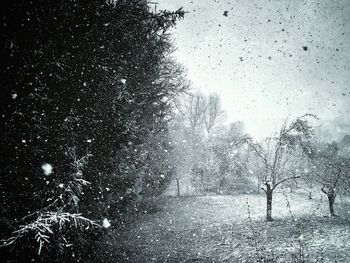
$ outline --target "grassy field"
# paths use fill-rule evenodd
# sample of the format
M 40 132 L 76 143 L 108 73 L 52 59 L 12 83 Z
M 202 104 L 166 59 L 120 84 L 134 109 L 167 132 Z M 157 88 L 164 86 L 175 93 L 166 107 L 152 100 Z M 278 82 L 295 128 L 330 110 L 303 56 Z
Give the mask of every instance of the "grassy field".
M 259 257 L 264 262 L 350 262 L 350 207 L 346 201 L 338 198 L 336 208 L 340 217 L 332 218 L 328 217 L 327 199 L 318 197 L 309 201 L 306 194 L 289 194 L 275 193 L 273 203 L 273 222 L 265 222 L 265 198 L 263 194 L 199 196 L 195 197 L 164 197 L 159 200 L 159 211 L 153 214 L 142 215 L 125 229 L 116 231 L 110 234 L 109 244 L 113 249 L 113 262 L 258 262 Z

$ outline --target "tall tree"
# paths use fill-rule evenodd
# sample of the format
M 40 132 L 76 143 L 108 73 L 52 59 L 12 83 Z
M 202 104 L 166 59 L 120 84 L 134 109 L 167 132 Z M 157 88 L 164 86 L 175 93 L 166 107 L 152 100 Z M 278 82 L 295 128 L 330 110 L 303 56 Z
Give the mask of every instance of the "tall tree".
M 206 109 L 204 117 L 204 121 L 205 127 L 208 133 L 210 133 L 210 132 L 217 123 L 223 112 L 221 108 L 221 103 L 220 96 L 217 94 L 210 94 L 207 99 L 207 106 L 204 108 Z
M 196 93 L 188 95 L 184 103 L 180 109 L 181 114 L 182 114 L 185 121 L 191 129 L 195 132 L 199 129 L 203 128 L 204 121 L 207 108 L 207 101 L 205 95 L 199 92 L 196 92 Z
M 1 216 L 7 223 L 0 237 L 4 238 L 21 225 L 38 222 L 43 211 L 56 212 L 81 212 L 99 220 L 114 213 L 121 214 L 139 196 L 134 186 L 140 181 L 140 174 L 145 174 L 147 182 L 153 182 L 155 190 L 151 193 L 145 188 L 142 196 L 159 194 L 167 180 L 162 181 L 148 175 L 159 174 L 159 167 L 150 168 L 141 164 L 166 161 L 166 155 L 160 155 L 159 151 L 170 150 L 166 134 L 172 99 L 184 89 L 181 67 L 169 59 L 172 48 L 168 31 L 184 13 L 181 9 L 175 12 L 163 11 L 155 12 L 145 0 L 124 0 L 108 1 L 100 0 L 36 1 L 8 0 L 3 3 L 1 8 L 0 39 L 1 50 L 0 57 L 0 87 L 3 93 L 0 99 L 0 124 L 2 128 L 0 132 L 1 154 L 0 165 Z M 72 165 L 72 156 L 78 160 L 85 156 L 89 157 L 83 170 L 75 171 Z M 114 208 L 108 207 L 107 197 L 114 199 Z M 167 178 L 171 173 L 171 166 L 163 175 Z M 32 243 L 28 243 L 29 250 L 33 252 Z M 55 239 L 58 235 L 50 234 L 50 238 Z M 158 155 L 153 152 L 154 148 L 158 149 Z M 71 182 L 81 182 L 72 186 Z M 75 194 L 72 200 L 69 193 Z M 37 256 L 36 252 L 28 258 Z M 159 142 L 163 147 L 157 148 Z M 72 201 L 74 205 L 66 206 Z

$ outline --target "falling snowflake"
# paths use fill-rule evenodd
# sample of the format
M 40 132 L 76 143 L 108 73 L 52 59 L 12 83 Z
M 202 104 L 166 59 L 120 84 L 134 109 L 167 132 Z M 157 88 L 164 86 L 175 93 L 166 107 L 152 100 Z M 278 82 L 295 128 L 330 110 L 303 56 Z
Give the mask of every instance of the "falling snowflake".
M 103 224 L 102 224 L 104 228 L 108 228 L 112 225 L 111 224 L 107 218 L 106 217 L 103 221 Z
M 44 173 L 44 175 L 48 176 L 52 174 L 53 170 L 53 169 L 52 165 L 48 163 L 44 163 L 41 168 L 42 168 L 42 169 Z

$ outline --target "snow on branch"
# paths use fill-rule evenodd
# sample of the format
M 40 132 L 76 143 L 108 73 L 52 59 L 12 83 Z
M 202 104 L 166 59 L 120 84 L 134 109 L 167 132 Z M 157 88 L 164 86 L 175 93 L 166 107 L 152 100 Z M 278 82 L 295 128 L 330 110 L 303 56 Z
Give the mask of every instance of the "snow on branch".
M 49 246 L 53 241 L 53 239 L 57 239 L 57 235 L 61 236 L 64 243 L 61 245 L 68 245 L 66 240 L 61 233 L 68 225 L 74 227 L 78 229 L 83 229 L 87 230 L 91 227 L 96 227 L 100 228 L 101 226 L 93 221 L 78 214 L 74 214 L 66 212 L 59 211 L 55 212 L 47 212 L 40 214 L 34 222 L 19 226 L 19 229 L 12 232 L 12 236 L 8 239 L 0 240 L 0 247 L 3 247 L 13 245 L 23 238 L 30 237 L 34 238 L 39 245 L 38 251 L 38 255 L 41 255 L 42 250 L 45 246 Z

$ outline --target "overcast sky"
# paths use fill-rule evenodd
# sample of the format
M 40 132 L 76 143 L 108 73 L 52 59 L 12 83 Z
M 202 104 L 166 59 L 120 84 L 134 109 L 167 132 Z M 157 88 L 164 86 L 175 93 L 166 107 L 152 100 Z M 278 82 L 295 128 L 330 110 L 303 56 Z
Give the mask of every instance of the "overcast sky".
M 350 0 L 228 0 L 159 0 L 158 8 L 174 10 L 182 6 L 188 13 L 172 32 L 177 50 L 175 54 L 179 62 L 187 68 L 189 78 L 193 84 L 193 88 L 206 92 L 218 92 L 223 100 L 223 105 L 230 121 L 243 120 L 249 133 L 260 138 L 273 132 L 285 117 L 293 118 L 306 113 L 316 113 L 323 120 L 339 118 L 349 122 L 350 100 Z

